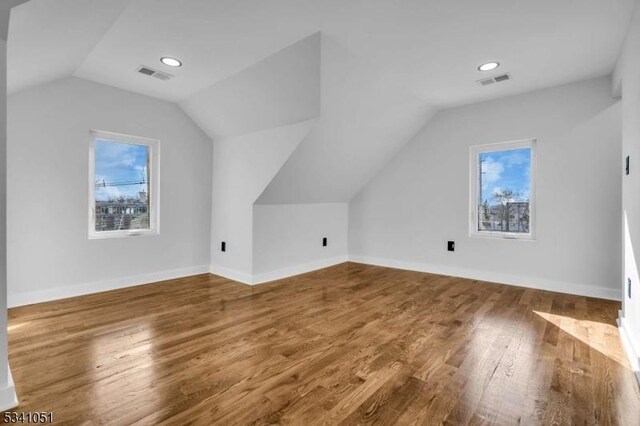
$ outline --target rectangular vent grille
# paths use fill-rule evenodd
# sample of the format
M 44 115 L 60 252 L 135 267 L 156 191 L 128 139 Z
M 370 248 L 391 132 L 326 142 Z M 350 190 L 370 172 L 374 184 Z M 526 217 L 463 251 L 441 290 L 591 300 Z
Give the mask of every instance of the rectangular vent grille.
M 494 77 L 485 79 L 477 80 L 477 83 L 483 86 L 491 85 L 492 84 L 509 80 L 513 79 L 512 78 L 510 74 L 506 73 L 506 74 L 499 75 Z
M 151 68 L 147 66 L 140 66 L 137 71 L 138 72 L 142 74 L 156 78 L 165 81 L 170 79 L 173 78 L 173 75 L 160 71 Z

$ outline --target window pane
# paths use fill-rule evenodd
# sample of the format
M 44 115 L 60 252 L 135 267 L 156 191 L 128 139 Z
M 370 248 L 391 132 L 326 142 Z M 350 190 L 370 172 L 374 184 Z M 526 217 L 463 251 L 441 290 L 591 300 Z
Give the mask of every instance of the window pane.
M 150 229 L 149 214 L 149 147 L 144 145 L 137 145 L 97 139 L 95 145 L 95 231 L 104 231 Z
M 530 202 L 531 180 L 531 148 L 515 149 L 480 153 L 478 157 L 478 231 L 520 233 L 530 233 Z

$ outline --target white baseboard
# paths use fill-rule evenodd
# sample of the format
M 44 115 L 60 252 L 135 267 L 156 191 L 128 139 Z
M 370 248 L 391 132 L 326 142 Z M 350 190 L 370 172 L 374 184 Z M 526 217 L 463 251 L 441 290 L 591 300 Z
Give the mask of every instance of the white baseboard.
M 236 270 L 224 267 L 217 265 L 210 265 L 209 270 L 210 273 L 235 281 L 248 285 L 252 285 L 253 282 L 251 274 Z
M 8 381 L 7 386 L 0 387 L 0 412 L 8 410 L 17 407 L 19 403 L 15 390 L 15 386 L 13 380 L 10 369 L 8 369 Z
M 635 373 L 635 375 L 639 385 L 640 385 L 640 345 L 629 331 L 629 328 L 624 318 L 620 317 L 618 320 L 619 332 L 625 351 L 630 362 L 631 367 Z
M 215 265 L 211 265 L 210 269 L 211 273 L 248 285 L 257 285 L 313 271 L 346 262 L 349 258 L 345 255 L 311 262 L 262 273 L 252 274 Z
M 389 259 L 355 255 L 350 255 L 349 260 L 354 262 L 407 270 L 423 272 L 479 280 L 497 283 L 557 292 L 605 299 L 621 301 L 621 290 L 548 280 L 539 278 L 486 271 L 423 263 L 411 262 Z
M 61 299 L 95 293 L 167 280 L 185 277 L 209 272 L 209 265 L 198 266 L 176 269 L 132 276 L 113 279 L 97 281 L 80 285 L 62 286 L 58 286 L 37 291 L 12 294 L 8 294 L 8 308 Z
M 348 257 L 346 255 L 325 259 L 323 259 L 311 262 L 262 273 L 254 274 L 253 279 L 253 284 L 260 284 L 297 275 L 340 264 L 348 261 Z

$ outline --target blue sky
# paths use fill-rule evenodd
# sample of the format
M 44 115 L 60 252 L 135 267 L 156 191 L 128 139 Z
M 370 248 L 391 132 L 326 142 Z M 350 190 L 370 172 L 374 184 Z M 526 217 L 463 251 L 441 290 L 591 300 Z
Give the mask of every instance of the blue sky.
M 95 176 L 96 182 L 102 182 L 103 180 L 107 183 L 121 182 L 142 181 L 146 174 L 148 151 L 148 147 L 141 145 L 135 145 L 109 141 L 97 139 L 95 146 Z M 105 200 L 117 198 L 121 196 L 126 197 L 137 197 L 139 192 L 146 189 L 146 185 L 131 185 L 99 187 L 97 183 L 96 188 L 96 200 Z
M 482 200 L 494 205 L 493 194 L 506 189 L 514 190 L 520 194 L 519 200 L 529 200 L 530 189 L 531 148 L 521 148 L 521 149 L 487 152 L 480 154 L 480 163 L 483 171 L 482 180 Z

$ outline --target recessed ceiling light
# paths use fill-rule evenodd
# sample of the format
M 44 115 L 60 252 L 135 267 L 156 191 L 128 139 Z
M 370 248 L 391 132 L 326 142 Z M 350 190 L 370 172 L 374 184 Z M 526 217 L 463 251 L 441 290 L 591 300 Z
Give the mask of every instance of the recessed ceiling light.
M 162 63 L 168 66 L 174 67 L 178 67 L 182 66 L 182 62 L 179 60 L 174 58 L 168 57 L 162 57 L 161 60 Z
M 497 62 L 490 62 L 480 65 L 477 69 L 480 71 L 488 71 L 493 70 L 499 67 L 501 65 Z

